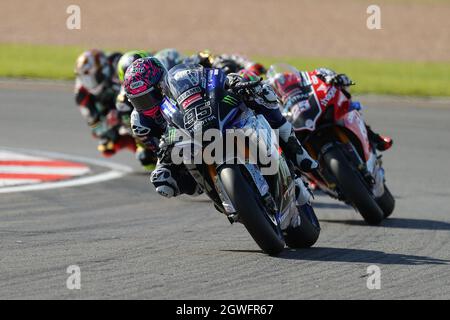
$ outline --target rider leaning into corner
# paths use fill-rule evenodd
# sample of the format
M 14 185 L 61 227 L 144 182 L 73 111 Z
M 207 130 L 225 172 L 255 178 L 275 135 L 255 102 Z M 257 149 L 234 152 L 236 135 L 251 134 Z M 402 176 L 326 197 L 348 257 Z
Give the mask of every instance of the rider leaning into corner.
M 173 164 L 171 160 L 171 151 L 176 141 L 171 141 L 170 133 L 173 128 L 165 122 L 161 123 L 162 116 L 160 107 L 165 95 L 165 78 L 167 71 L 161 63 L 155 58 L 143 58 L 135 61 L 128 69 L 125 75 L 124 86 L 127 97 L 137 112 L 145 116 L 147 120 L 159 124 L 159 130 L 153 130 L 142 127 L 136 119 L 132 119 L 132 128 L 136 135 L 148 135 L 148 140 L 152 139 L 164 130 L 164 135 L 161 135 L 161 140 L 157 166 L 151 175 L 151 181 L 160 195 L 170 197 L 182 194 L 196 195 L 202 193 L 197 184 L 183 166 Z M 295 136 L 291 125 L 281 114 L 276 95 L 270 85 L 266 83 L 260 83 L 250 91 L 237 93 L 232 90 L 239 83 L 246 80 L 237 74 L 228 74 L 225 88 L 230 94 L 238 97 L 245 101 L 246 105 L 257 113 L 262 114 L 268 121 L 272 128 L 279 129 L 280 145 L 287 157 L 302 171 L 309 172 L 316 169 L 318 165 L 303 148 Z M 299 184 L 302 198 L 309 202 L 310 196 L 303 183 Z
M 244 57 L 239 55 L 227 55 L 225 54 L 217 56 L 212 55 L 207 49 L 186 58 L 175 49 L 164 49 L 154 54 L 154 57 L 161 62 L 167 71 L 176 65 L 181 63 L 194 64 L 199 64 L 206 68 L 217 68 L 221 69 L 227 74 L 243 69 L 252 71 L 259 75 L 267 71 L 261 64 L 251 61 Z M 145 110 L 137 111 L 135 108 L 131 114 L 131 124 L 133 135 L 143 143 L 147 148 L 154 151 L 158 150 L 159 140 L 166 129 L 166 123 L 159 112 Z M 120 103 L 127 103 L 128 107 L 133 109 L 132 105 L 125 96 L 125 91 L 122 85 L 120 98 Z M 124 68 L 124 73 L 130 64 Z
M 136 50 L 127 52 L 120 58 L 117 69 L 117 73 L 121 86 L 120 91 L 116 99 L 116 108 L 122 123 L 131 131 L 131 123 L 130 121 L 131 117 L 140 117 L 135 111 L 133 115 L 133 107 L 126 97 L 124 88 L 123 86 L 124 76 L 127 69 L 135 60 L 150 56 L 149 52 L 141 50 Z M 135 136 L 136 140 L 136 157 L 141 163 L 145 170 L 153 170 L 157 159 L 156 156 L 156 149 L 153 143 L 147 144 L 139 139 L 139 136 Z M 168 48 L 157 52 L 153 55 L 168 69 L 182 62 L 183 57 L 176 49 Z M 142 122 L 146 122 L 144 118 Z
M 130 135 L 123 135 L 121 131 L 121 124 L 115 106 L 116 97 L 120 89 L 120 85 L 119 80 L 116 75 L 116 70 L 121 54 L 116 52 L 108 55 L 104 52 L 96 49 L 92 49 L 84 52 L 77 58 L 75 69 L 76 78 L 75 87 L 75 97 L 76 103 L 79 107 L 82 115 L 91 128 L 93 137 L 99 139 L 99 144 L 98 149 L 103 155 L 107 157 L 111 156 L 124 147 L 128 148 L 134 152 L 136 148 L 134 140 Z
M 221 69 L 227 74 L 238 71 L 242 69 L 250 70 L 258 74 L 262 74 L 267 71 L 261 64 L 253 62 L 242 56 L 238 55 L 227 55 L 225 54 L 217 56 L 212 55 L 207 49 L 191 56 L 185 57 L 175 49 L 169 48 L 156 52 L 153 57 L 160 61 L 167 71 L 180 63 L 199 64 L 206 68 L 217 68 Z M 151 150 L 154 152 L 158 151 L 159 140 L 166 129 L 166 123 L 160 112 L 151 113 L 155 111 L 137 111 L 132 105 L 126 97 L 123 84 L 116 105 L 117 109 L 130 110 L 131 126 L 134 136 L 140 141 L 140 145 L 145 146 L 146 150 Z M 119 64 L 119 78 L 123 78 L 127 68 L 137 59 L 126 59 L 127 63 Z
M 132 131 L 138 145 L 136 157 L 140 160 L 144 167 L 149 170 L 154 169 L 155 157 L 158 147 L 160 138 L 165 129 L 165 122 L 161 115 L 155 114 L 149 116 L 144 112 L 137 112 L 126 96 L 123 84 L 125 72 L 132 63 L 137 59 L 150 56 L 149 52 L 141 51 L 132 51 L 125 54 L 120 60 L 118 66 L 118 74 L 121 85 L 120 93 L 117 97 L 116 104 L 117 109 L 123 117 L 124 121 Z M 185 57 L 178 51 L 172 48 L 167 48 L 157 52 L 152 56 L 158 60 L 169 71 L 172 67 L 181 63 Z

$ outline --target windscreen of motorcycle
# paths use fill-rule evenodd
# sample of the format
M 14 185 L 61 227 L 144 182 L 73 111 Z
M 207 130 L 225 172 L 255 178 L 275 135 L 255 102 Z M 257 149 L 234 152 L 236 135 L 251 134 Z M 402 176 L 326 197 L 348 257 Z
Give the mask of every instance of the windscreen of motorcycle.
M 179 110 L 183 115 L 183 121 L 182 128 L 192 133 L 199 130 L 204 132 L 206 129 L 218 127 L 217 117 L 214 108 L 214 95 L 209 94 L 214 83 L 214 79 L 210 79 L 210 74 L 212 69 L 206 69 L 200 65 L 196 64 L 181 64 L 172 68 L 168 73 L 166 80 L 166 88 L 174 101 L 176 101 Z
M 285 107 L 287 105 L 292 105 L 297 102 L 308 98 L 312 91 L 311 82 L 307 74 L 303 72 L 299 72 L 295 67 L 286 64 L 280 63 L 271 66 L 267 73 L 267 78 Z
M 292 124 L 295 130 L 314 130 L 316 122 L 322 112 L 320 105 L 314 92 L 309 74 L 306 72 L 300 72 L 292 66 L 280 63 L 271 66 L 267 73 L 268 79 L 280 99 L 282 103 L 282 113 Z

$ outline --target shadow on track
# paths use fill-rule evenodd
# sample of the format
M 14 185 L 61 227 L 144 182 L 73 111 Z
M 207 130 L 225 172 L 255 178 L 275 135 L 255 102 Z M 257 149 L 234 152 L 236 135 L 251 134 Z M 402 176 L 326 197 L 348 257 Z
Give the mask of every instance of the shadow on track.
M 360 220 L 341 220 L 325 219 L 321 219 L 320 222 L 342 224 L 356 226 L 368 227 L 372 228 L 375 227 L 394 228 L 405 229 L 428 230 L 439 230 L 450 231 L 450 223 L 446 222 L 422 219 L 396 218 L 389 218 L 385 220 L 378 226 L 371 226 L 367 225 L 364 221 Z
M 151 172 L 149 171 L 140 170 L 136 170 L 132 172 L 127 175 L 133 176 L 144 177 L 148 177 L 146 176 L 150 177 Z
M 278 258 L 292 260 L 334 262 L 361 263 L 391 265 L 446 265 L 450 263 L 450 260 L 445 260 L 428 257 L 393 253 L 387 253 L 380 251 L 360 249 L 330 248 L 324 247 L 316 247 L 318 248 L 304 249 L 286 249 Z
M 242 250 L 236 249 L 227 249 L 223 250 L 219 250 L 222 252 L 240 253 L 258 253 L 263 254 L 265 253 L 261 250 L 250 250 L 240 249 Z
M 313 203 L 313 207 L 316 209 L 331 209 L 350 210 L 348 209 L 353 210 L 353 208 L 349 206 L 342 203 L 336 202 L 338 203 L 325 203 L 314 201 Z
M 429 257 L 392 253 L 386 253 L 381 251 L 361 249 L 331 248 L 327 247 L 315 247 L 308 249 L 293 249 L 287 248 L 276 258 L 290 260 L 325 262 L 367 263 L 368 264 L 395 265 L 446 265 L 450 264 L 450 260 L 437 259 Z M 236 250 L 231 249 L 227 250 L 219 250 L 223 252 L 238 253 L 251 253 L 264 254 L 262 250 Z

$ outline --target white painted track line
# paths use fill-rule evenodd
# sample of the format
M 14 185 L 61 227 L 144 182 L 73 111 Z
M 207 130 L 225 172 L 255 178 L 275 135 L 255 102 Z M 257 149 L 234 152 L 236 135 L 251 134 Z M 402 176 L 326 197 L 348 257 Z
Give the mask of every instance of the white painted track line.
M 22 149 L 16 148 L 2 147 L 0 146 L 3 156 L 3 160 L 7 159 L 7 155 L 15 152 L 23 154 L 23 160 L 38 160 L 43 159 L 41 157 L 79 162 L 107 168 L 110 169 L 109 171 L 86 177 L 77 178 L 65 181 L 49 182 L 27 185 L 8 186 L 0 188 L 0 193 L 24 192 L 29 191 L 45 190 L 70 187 L 79 186 L 103 182 L 120 178 L 133 171 L 131 167 L 103 160 L 87 158 L 88 157 L 77 156 L 60 153 L 37 150 Z
M 35 174 L 53 174 L 58 175 L 77 176 L 86 174 L 91 170 L 87 167 L 79 167 L 81 168 L 71 167 L 62 168 L 54 167 L 27 166 L 0 166 L 0 173 L 6 173 Z
M 0 191 L 2 187 L 13 186 L 22 185 L 26 185 L 38 183 L 41 181 L 37 179 L 20 179 L 22 180 L 14 179 L 1 179 L 0 182 Z

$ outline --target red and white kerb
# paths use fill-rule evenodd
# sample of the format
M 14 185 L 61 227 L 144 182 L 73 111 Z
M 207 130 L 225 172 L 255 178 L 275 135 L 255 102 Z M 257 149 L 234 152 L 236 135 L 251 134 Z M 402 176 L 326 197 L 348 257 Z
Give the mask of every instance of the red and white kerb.
M 71 178 L 84 175 L 90 172 L 90 168 L 84 164 L 62 160 L 31 156 L 14 152 L 0 150 L 0 188 L 10 186 L 33 184 L 56 181 L 71 179 Z

